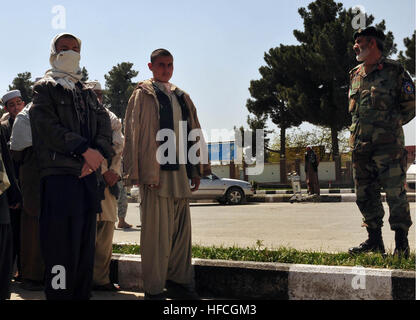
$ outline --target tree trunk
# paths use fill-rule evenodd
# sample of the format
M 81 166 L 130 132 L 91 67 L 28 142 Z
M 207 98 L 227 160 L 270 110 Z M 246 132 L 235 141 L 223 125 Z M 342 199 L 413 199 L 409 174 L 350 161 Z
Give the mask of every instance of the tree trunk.
M 331 129 L 332 149 L 333 162 L 334 160 L 335 164 L 336 181 L 341 181 L 341 160 L 339 152 L 338 135 L 338 130 L 332 126 Z
M 280 140 L 280 145 L 281 143 L 280 150 L 280 155 L 285 158 L 286 152 L 286 129 L 285 127 L 281 127 Z
M 280 183 L 284 184 L 287 183 L 287 178 L 286 159 L 286 127 L 281 127 L 281 134 L 280 141 L 281 145 L 280 150 Z
M 332 148 L 333 160 L 338 154 L 339 156 L 339 150 L 338 135 L 338 131 L 337 129 L 332 127 L 331 130 Z

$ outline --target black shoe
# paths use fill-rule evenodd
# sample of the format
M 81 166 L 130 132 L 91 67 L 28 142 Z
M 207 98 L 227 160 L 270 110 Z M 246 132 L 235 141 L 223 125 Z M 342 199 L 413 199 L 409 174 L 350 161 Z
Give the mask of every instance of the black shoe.
M 144 300 L 166 300 L 166 296 L 164 292 L 154 295 L 150 294 L 146 292 L 145 292 L 144 296 Z
M 393 256 L 395 257 L 408 259 L 410 254 L 410 251 L 408 239 L 408 232 L 404 230 L 398 228 L 395 232 L 395 239 L 396 245 Z
M 13 278 L 14 281 L 20 283 L 24 280 L 23 279 L 21 275 L 19 274 L 20 275 L 15 275 Z
M 101 285 L 97 285 L 93 287 L 93 291 L 119 291 L 121 290 L 119 286 L 112 283 L 107 283 L 109 284 Z
M 381 228 L 374 229 L 368 228 L 367 229 L 369 236 L 367 240 L 359 245 L 358 247 L 354 247 L 349 249 L 349 254 L 356 254 L 372 252 L 377 253 L 385 254 L 385 250 L 383 241 L 382 236 Z
M 177 283 L 167 279 L 166 284 L 166 289 L 167 297 L 174 300 L 200 300 L 199 296 L 193 287 Z
M 31 291 L 42 291 L 44 290 L 44 286 L 43 283 L 30 280 L 24 278 L 20 284 L 20 288 L 24 290 Z

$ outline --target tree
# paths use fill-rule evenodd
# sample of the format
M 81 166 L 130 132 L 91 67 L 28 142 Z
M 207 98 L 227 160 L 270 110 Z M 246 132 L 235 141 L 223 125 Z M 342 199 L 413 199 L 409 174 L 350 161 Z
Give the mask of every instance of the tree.
M 21 73 L 18 73 L 17 77 L 13 80 L 11 85 L 9 86 L 9 90 L 20 90 L 22 98 L 22 100 L 26 103 L 30 103 L 32 100 L 33 94 L 33 90 L 32 88 L 34 84 L 35 83 L 31 81 L 31 77 L 32 77 L 30 72 L 25 72 Z
M 257 157 L 257 130 L 263 130 L 264 132 L 264 146 L 263 153 L 264 159 L 267 159 L 269 154 L 268 150 L 269 142 L 269 138 L 266 136 L 273 131 L 269 131 L 268 132 L 266 123 L 267 119 L 267 116 L 248 116 L 247 121 L 247 123 L 252 133 L 252 157 Z
M 286 129 L 300 125 L 302 121 L 299 116 L 292 112 L 282 90 L 281 83 L 288 80 L 284 78 L 287 72 L 291 72 L 290 68 L 294 66 L 283 64 L 286 55 L 292 51 L 293 46 L 282 46 L 279 51 L 274 49 L 265 54 L 264 59 L 267 65 L 260 68 L 259 71 L 262 76 L 260 80 L 251 81 L 249 90 L 252 98 L 248 100 L 246 106 L 249 112 L 255 115 L 254 119 L 266 119 L 265 115 L 270 116 L 272 122 L 280 128 L 281 132 L 281 145 L 279 151 L 283 158 L 286 151 L 285 147 Z M 247 122 L 250 124 L 250 117 Z
M 81 71 L 83 76 L 81 80 L 83 82 L 84 82 L 88 81 L 89 77 L 89 75 L 87 70 L 84 66 Z
M 110 109 L 117 117 L 122 119 L 125 117 L 125 113 L 128 102 L 131 95 L 134 90 L 136 84 L 130 80 L 137 76 L 139 72 L 132 69 L 134 63 L 124 62 L 113 67 L 105 77 L 106 83 L 105 82 L 104 100 L 105 104 L 110 105 Z
M 288 133 L 286 138 L 287 154 L 290 155 L 289 149 L 299 150 L 299 157 L 302 158 L 307 146 L 319 147 L 317 153 L 319 157 L 320 161 L 330 161 L 332 156 L 331 152 L 332 148 L 332 140 L 330 128 L 318 127 L 310 131 L 304 131 L 300 129 L 296 129 L 292 130 Z M 344 152 L 350 152 L 349 147 L 348 138 L 343 130 L 338 133 L 338 138 L 340 149 Z M 271 162 L 278 162 L 278 155 L 272 152 L 269 157 Z M 280 144 L 279 139 L 275 139 L 270 147 L 277 150 Z
M 331 131 L 332 149 L 333 157 L 337 164 L 336 172 L 339 172 L 339 146 L 338 133 L 349 126 L 351 122 L 348 105 L 349 71 L 358 64 L 353 50 L 354 40 L 353 20 L 355 19 L 351 9 L 345 10 L 342 4 L 331 0 L 316 0 L 308 5 L 308 8 L 301 8 L 297 11 L 303 19 L 304 31 L 294 30 L 294 35 L 300 44 L 295 46 L 282 45 L 271 49 L 264 55 L 267 66 L 259 69 L 264 81 L 252 82 L 250 91 L 255 100 L 248 100 L 247 107 L 250 112 L 256 114 L 269 114 L 274 119 L 272 115 L 277 114 L 279 119 L 286 119 L 284 115 L 296 117 L 298 123 L 305 121 L 318 126 L 327 127 Z M 397 52 L 392 32 L 387 32 L 383 52 L 386 57 Z M 367 27 L 373 23 L 374 17 L 370 15 L 365 17 Z M 385 20 L 375 26 L 386 33 Z M 286 108 L 287 113 L 282 113 L 282 108 Z M 280 149 L 285 150 L 283 141 Z M 273 103 L 277 98 L 277 106 Z
M 248 158 L 257 158 L 257 129 L 264 130 L 264 159 L 267 159 L 269 154 L 268 150 L 269 144 L 269 138 L 267 138 L 267 134 L 272 132 L 267 130 L 266 122 L 267 116 L 258 117 L 252 116 L 248 116 L 247 122 L 250 129 L 246 130 L 242 125 L 239 129 L 234 125 L 235 134 L 240 134 L 240 137 L 234 136 L 236 141 L 242 140 L 242 144 L 244 154 L 242 155 Z M 245 141 L 245 132 L 251 135 L 253 141 Z
M 353 35 L 355 31 L 352 26 L 353 14 L 350 9 L 346 11 L 341 3 L 336 3 L 332 0 L 318 0 L 309 4 L 308 9 L 300 8 L 299 13 L 304 21 L 304 31 L 295 30 L 294 35 L 301 44 L 300 48 L 299 63 L 306 66 L 305 76 L 294 78 L 295 85 L 287 89 L 289 102 L 297 113 L 304 115 L 304 120 L 316 125 L 330 128 L 332 140 L 332 151 L 334 156 L 339 156 L 338 132 L 350 125 L 351 119 L 348 110 L 348 93 L 349 79 L 348 72 L 357 64 L 352 47 L 354 43 Z M 388 56 L 397 52 L 392 32 L 387 32 L 383 55 Z M 385 22 L 383 21 L 375 26 L 385 32 Z M 372 15 L 366 17 L 367 26 L 375 20 Z
M 415 77 L 416 73 L 416 32 L 415 30 L 411 38 L 406 38 L 404 39 L 404 43 L 406 47 L 406 49 L 405 53 L 401 51 L 400 51 L 399 55 L 399 59 L 402 64 L 409 73 L 414 77 Z

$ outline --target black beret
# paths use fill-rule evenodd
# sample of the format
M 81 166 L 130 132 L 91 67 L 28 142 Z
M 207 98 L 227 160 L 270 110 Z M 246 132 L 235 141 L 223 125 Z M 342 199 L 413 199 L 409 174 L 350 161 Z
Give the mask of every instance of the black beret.
M 383 32 L 382 31 L 375 28 L 376 27 L 371 26 L 364 29 L 360 29 L 354 33 L 354 40 L 355 40 L 360 36 L 368 36 L 375 37 L 382 41 L 386 40 L 385 39 L 385 36 Z

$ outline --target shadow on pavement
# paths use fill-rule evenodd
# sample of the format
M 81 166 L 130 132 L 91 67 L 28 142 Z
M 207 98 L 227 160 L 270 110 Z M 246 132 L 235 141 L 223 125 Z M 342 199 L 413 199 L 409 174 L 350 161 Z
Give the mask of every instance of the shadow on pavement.
M 116 231 L 127 232 L 127 233 L 134 232 L 140 232 L 141 230 L 141 228 L 132 228 L 126 229 L 118 228 L 113 229 Z
M 256 202 L 247 202 L 247 203 L 239 205 L 224 205 L 217 203 L 190 203 L 190 207 L 233 207 L 231 208 L 236 207 L 251 206 L 255 206 L 259 204 Z
M 92 291 L 92 296 L 91 300 L 144 300 L 144 293 L 134 292 L 121 291 L 117 292 Z M 19 283 L 13 282 L 11 288 L 11 300 L 45 300 L 45 296 L 43 291 L 30 291 L 24 290 L 20 288 Z

